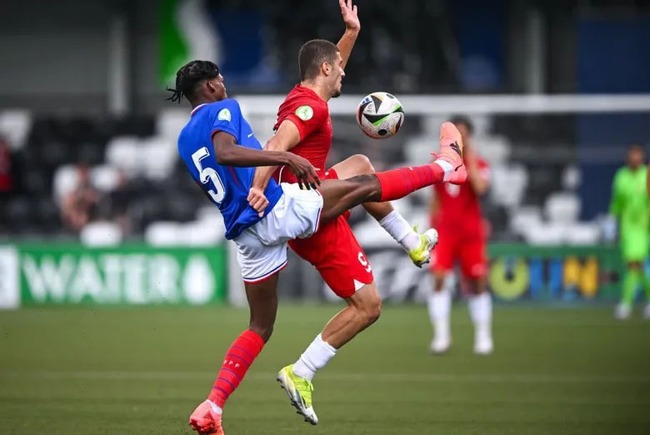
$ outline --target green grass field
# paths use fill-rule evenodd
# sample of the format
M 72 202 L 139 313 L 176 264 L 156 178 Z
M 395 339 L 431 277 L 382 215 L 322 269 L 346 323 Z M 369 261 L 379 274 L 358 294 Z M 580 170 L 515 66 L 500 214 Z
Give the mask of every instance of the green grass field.
M 454 309 L 454 346 L 448 355 L 434 358 L 427 353 L 431 334 L 424 306 L 386 307 L 381 321 L 352 341 L 315 380 L 315 408 L 321 421 L 312 428 L 296 415 L 275 380 L 275 371 L 294 360 L 338 306 L 282 306 L 274 336 L 226 408 L 224 429 L 228 435 L 341 434 L 650 434 L 650 323 L 638 318 L 627 322 L 614 322 L 610 309 L 566 309 L 497 307 L 495 314 L 495 355 L 480 358 L 471 353 L 472 332 L 465 306 Z M 187 416 L 208 393 L 226 347 L 247 323 L 247 310 L 227 308 L 55 308 L 0 312 L 0 434 L 129 434 L 190 434 Z

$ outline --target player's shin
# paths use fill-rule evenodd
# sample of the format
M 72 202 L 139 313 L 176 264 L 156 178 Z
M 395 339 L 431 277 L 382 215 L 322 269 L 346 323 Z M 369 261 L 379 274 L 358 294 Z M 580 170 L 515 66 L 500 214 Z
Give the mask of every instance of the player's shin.
M 381 187 L 381 202 L 396 200 L 424 187 L 430 186 L 447 180 L 454 170 L 450 164 L 444 161 L 436 160 L 434 163 L 422 166 L 412 167 L 407 167 L 376 173 L 378 179 Z
M 644 273 L 642 278 L 643 282 L 643 287 L 646 299 L 647 302 L 650 303 L 650 274 L 646 273 Z
M 226 353 L 223 363 L 214 384 L 208 399 L 222 409 L 229 397 L 240 384 L 249 368 L 261 351 L 264 345 L 264 339 L 252 330 L 246 330 L 234 341 Z
M 321 335 L 319 334 L 306 349 L 294 365 L 293 370 L 294 374 L 301 378 L 311 381 L 318 370 L 326 366 L 329 362 L 336 354 L 337 349 L 336 349 L 322 339 Z
M 403 217 L 400 213 L 393 209 L 389 203 L 370 203 L 374 206 L 385 206 L 390 212 L 381 219 L 378 220 L 381 227 L 396 241 L 407 251 L 417 248 L 420 243 L 420 236 Z
M 434 332 L 434 338 L 431 344 L 431 351 L 434 353 L 443 353 L 449 348 L 451 341 L 450 321 L 452 294 L 450 286 L 450 276 L 444 278 L 442 288 L 438 291 L 433 291 L 430 295 L 427 302 L 429 315 Z
M 621 304 L 625 306 L 630 307 L 633 303 L 637 288 L 641 281 L 642 276 L 641 269 L 631 267 L 626 270 L 623 282 L 622 296 L 621 300 Z
M 468 305 L 470 314 L 475 330 L 475 345 L 474 349 L 476 353 L 483 354 L 491 353 L 493 348 L 491 326 L 492 328 L 492 302 L 490 294 L 484 290 L 481 294 L 469 296 Z

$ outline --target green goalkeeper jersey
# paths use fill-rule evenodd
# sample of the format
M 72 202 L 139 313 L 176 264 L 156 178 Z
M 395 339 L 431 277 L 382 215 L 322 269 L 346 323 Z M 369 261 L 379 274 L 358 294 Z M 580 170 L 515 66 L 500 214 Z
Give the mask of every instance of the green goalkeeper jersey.
M 612 198 L 610 206 L 610 213 L 618 219 L 621 232 L 632 231 L 648 231 L 650 219 L 650 202 L 648 198 L 647 185 L 647 171 L 645 166 L 642 166 L 635 171 L 626 166 L 617 171 L 613 181 Z

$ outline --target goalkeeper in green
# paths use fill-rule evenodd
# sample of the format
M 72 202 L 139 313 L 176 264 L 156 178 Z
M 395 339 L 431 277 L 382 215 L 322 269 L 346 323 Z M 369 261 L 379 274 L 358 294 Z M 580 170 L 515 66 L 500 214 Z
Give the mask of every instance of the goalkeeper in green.
M 643 285 L 648 303 L 644 309 L 644 318 L 650 318 L 650 278 L 645 270 L 645 263 L 649 255 L 650 205 L 648 193 L 648 172 L 645 166 L 645 154 L 642 146 L 635 144 L 628 149 L 627 160 L 627 165 L 616 172 L 613 183 L 610 213 L 617 219 L 619 227 L 619 238 L 622 256 L 626 267 L 623 281 L 622 298 L 616 309 L 615 316 L 620 319 L 625 319 L 630 316 L 635 295 L 639 285 Z

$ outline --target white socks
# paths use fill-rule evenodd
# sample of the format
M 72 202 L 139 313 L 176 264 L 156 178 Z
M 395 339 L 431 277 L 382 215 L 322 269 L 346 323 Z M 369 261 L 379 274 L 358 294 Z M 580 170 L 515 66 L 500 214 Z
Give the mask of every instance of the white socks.
M 477 339 L 491 339 L 492 304 L 491 296 L 488 292 L 484 292 L 477 296 L 469 296 L 468 305 L 471 319 L 475 327 L 475 334 Z
M 337 350 L 327 343 L 323 341 L 320 333 L 307 348 L 294 365 L 293 370 L 294 374 L 300 377 L 311 381 L 315 375 L 316 371 L 326 366 L 335 355 Z
M 441 337 L 448 337 L 450 334 L 450 318 L 451 302 L 452 296 L 450 290 L 445 286 L 441 291 L 437 292 L 434 291 L 428 298 L 428 310 L 430 319 L 435 332 L 435 335 Z
M 451 176 L 455 170 L 455 168 L 448 162 L 444 160 L 438 159 L 437 159 L 433 162 L 438 165 L 443 169 L 444 173 L 443 181 L 448 181 Z
M 434 340 L 432 341 L 431 350 L 435 353 L 441 353 L 446 351 L 451 343 L 450 318 L 451 311 L 452 293 L 446 281 L 442 290 L 438 292 L 433 292 L 428 298 L 428 311 L 434 330 Z M 489 292 L 485 292 L 477 296 L 472 295 L 468 297 L 468 306 L 471 320 L 474 325 L 475 333 L 475 340 L 474 349 L 477 354 L 488 354 L 492 352 L 493 348 L 491 324 L 492 322 L 492 300 Z
M 414 231 L 407 221 L 395 210 L 394 210 L 378 222 L 391 236 L 394 239 L 408 251 L 417 248 L 420 244 L 420 235 Z

